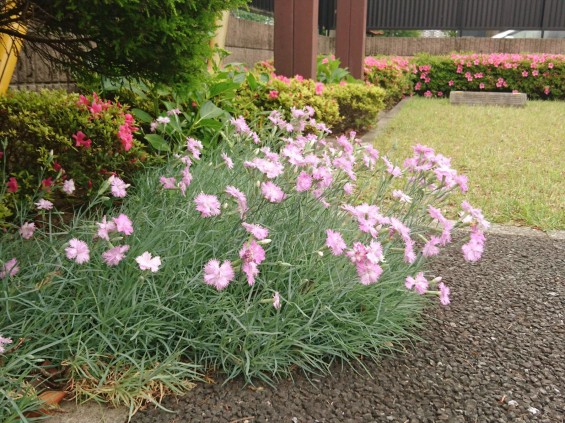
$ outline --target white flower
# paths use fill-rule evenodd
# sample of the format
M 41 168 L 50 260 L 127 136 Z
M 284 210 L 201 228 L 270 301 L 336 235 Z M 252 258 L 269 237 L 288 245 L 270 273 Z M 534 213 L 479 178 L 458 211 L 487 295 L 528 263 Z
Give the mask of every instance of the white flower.
M 72 194 L 75 190 L 75 185 L 74 180 L 71 179 L 69 180 L 64 181 L 62 191 L 69 195 Z
M 160 257 L 158 256 L 152 258 L 151 254 L 146 251 L 135 259 L 139 266 L 140 270 L 150 270 L 155 273 L 159 270 L 161 263 Z
M 51 210 L 53 207 L 53 203 L 49 201 L 44 199 L 40 199 L 35 205 L 37 206 L 37 209 L 42 210 Z

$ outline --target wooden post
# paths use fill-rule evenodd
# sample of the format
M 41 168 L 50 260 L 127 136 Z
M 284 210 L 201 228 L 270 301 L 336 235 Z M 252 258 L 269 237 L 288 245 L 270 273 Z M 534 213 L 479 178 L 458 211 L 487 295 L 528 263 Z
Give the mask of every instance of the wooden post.
M 352 76 L 358 79 L 362 79 L 363 75 L 365 51 L 366 24 L 367 14 L 367 0 L 337 0 L 336 46 L 336 57 L 340 60 L 342 67 L 347 67 Z
M 275 67 L 277 74 L 289 77 L 299 74 L 306 78 L 316 78 L 316 65 L 318 30 L 317 26 L 318 20 L 318 0 L 275 0 L 275 7 L 274 53 L 275 59 Z

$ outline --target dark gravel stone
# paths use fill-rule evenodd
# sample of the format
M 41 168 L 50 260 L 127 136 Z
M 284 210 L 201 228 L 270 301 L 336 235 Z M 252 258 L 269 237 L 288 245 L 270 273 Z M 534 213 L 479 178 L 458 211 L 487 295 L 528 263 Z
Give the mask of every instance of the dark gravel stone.
M 292 380 L 283 380 L 276 389 L 266 386 L 246 386 L 240 379 L 223 384 L 220 377 L 213 389 L 202 383 L 184 397 L 164 399 L 163 406 L 174 410 L 174 414 L 151 408 L 137 413 L 131 420 L 138 423 L 228 422 L 232 423 L 281 422 L 386 422 L 419 423 L 446 422 L 450 423 L 481 422 L 565 422 L 565 241 L 543 237 L 533 237 L 490 234 L 483 260 L 474 264 L 464 262 L 458 249 L 451 247 L 431 264 L 432 271 L 442 276 L 452 291 L 452 305 L 430 308 L 425 316 L 426 330 L 420 334 L 425 341 L 407 349 L 406 353 L 386 357 L 379 363 L 366 363 L 370 376 L 357 365 L 352 367 L 336 365 L 331 376 L 309 379 L 297 373 Z

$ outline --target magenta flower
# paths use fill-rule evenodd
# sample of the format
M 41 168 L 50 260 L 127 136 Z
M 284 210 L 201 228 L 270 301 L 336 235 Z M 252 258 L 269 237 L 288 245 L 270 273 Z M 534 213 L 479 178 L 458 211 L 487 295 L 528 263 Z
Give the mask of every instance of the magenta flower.
M 326 242 L 326 246 L 331 250 L 333 255 L 337 256 L 342 255 L 347 246 L 340 232 L 329 229 L 326 231 L 327 237 Z
M 446 305 L 450 304 L 450 289 L 442 282 L 440 282 L 438 286 L 438 287 L 440 291 L 440 301 L 442 305 Z
M 158 271 L 161 265 L 161 261 L 159 256 L 153 257 L 150 253 L 146 251 L 135 259 L 139 266 L 140 270 L 149 270 L 154 273 Z
M 225 289 L 234 278 L 235 274 L 230 261 L 225 261 L 220 266 L 220 261 L 213 259 L 208 262 L 205 267 L 204 272 L 205 272 L 204 279 L 205 283 L 209 285 L 213 286 L 219 291 Z
M 241 218 L 243 218 L 245 214 L 248 210 L 247 200 L 245 194 L 235 187 L 233 186 L 227 186 L 225 190 L 226 194 L 236 199 Z
M 282 189 L 275 184 L 269 181 L 270 182 L 265 182 L 261 184 L 261 190 L 263 195 L 269 202 L 276 203 L 280 203 L 286 198 L 286 194 L 282 190 Z
M 90 148 L 91 146 L 92 141 L 90 139 L 86 139 L 86 135 L 81 131 L 79 131 L 71 137 L 75 140 L 75 146 L 77 147 L 81 147 Z
M 64 181 L 62 189 L 63 191 L 64 192 L 69 195 L 73 194 L 76 188 L 75 189 L 75 184 L 73 179 L 69 179 L 69 180 Z
M 110 249 L 102 254 L 103 259 L 108 266 L 117 266 L 125 257 L 125 253 L 130 249 L 129 245 L 125 245 L 123 246 L 118 246 Z
M 207 218 L 207 217 L 216 216 L 221 213 L 220 207 L 221 205 L 216 195 L 208 195 L 201 192 L 194 200 L 196 206 L 196 210 L 200 212 L 202 217 Z
M 273 306 L 276 310 L 280 310 L 281 306 L 281 300 L 279 292 L 275 292 L 273 296 Z
M 12 277 L 16 275 L 19 271 L 20 269 L 18 265 L 17 260 L 16 258 L 12 258 L 5 263 L 0 271 L 0 279 L 3 279 L 7 277 L 7 276 Z
M 5 346 L 12 343 L 13 342 L 12 339 L 8 338 L 4 338 L 0 333 L 0 354 L 3 354 L 5 351 Z
M 124 214 L 120 214 L 117 218 L 113 218 L 113 222 L 115 223 L 116 229 L 117 231 L 122 233 L 125 235 L 131 235 L 134 231 L 132 223 L 128 216 Z
M 26 222 L 20 227 L 19 232 L 23 239 L 29 239 L 33 236 L 35 229 L 36 231 L 35 223 L 28 223 Z
M 10 177 L 7 183 L 6 182 L 7 190 L 8 192 L 13 193 L 17 192 L 19 187 L 17 181 L 18 180 L 14 177 Z
M 118 198 L 122 198 L 126 197 L 127 193 L 126 190 L 130 185 L 125 183 L 123 180 L 113 175 L 109 178 L 109 180 L 111 188 L 111 192 L 113 196 Z
M 53 203 L 49 201 L 44 199 L 40 199 L 35 205 L 36 205 L 38 210 L 51 210 L 53 207 Z
M 223 153 L 222 152 L 221 156 L 227 168 L 231 170 L 232 169 L 234 168 L 234 164 L 233 161 L 227 154 Z
M 169 177 L 162 176 L 159 180 L 163 187 L 163 189 L 175 189 L 176 187 L 176 179 L 173 177 Z
M 266 238 L 267 238 L 269 232 L 268 229 L 256 224 L 250 224 L 243 222 L 242 225 L 246 230 L 248 232 L 254 236 L 257 240 L 262 240 Z
M 76 263 L 81 264 L 88 262 L 90 259 L 89 253 L 90 253 L 88 245 L 83 241 L 74 238 L 69 241 L 69 247 L 65 248 L 66 253 L 66 257 L 70 260 L 74 260 Z

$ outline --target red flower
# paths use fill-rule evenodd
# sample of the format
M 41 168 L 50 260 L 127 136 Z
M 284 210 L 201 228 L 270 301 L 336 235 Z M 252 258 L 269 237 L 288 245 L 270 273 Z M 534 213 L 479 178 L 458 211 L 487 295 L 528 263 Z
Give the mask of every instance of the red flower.
M 85 95 L 80 95 L 79 100 L 77 103 L 78 107 L 83 106 L 89 107 L 90 106 L 90 102 L 87 97 L 83 96 Z
M 7 191 L 13 193 L 17 192 L 19 187 L 17 181 L 15 177 L 11 177 L 7 183 Z
M 87 148 L 87 149 L 91 147 L 91 142 L 93 142 L 89 139 L 85 140 L 86 136 L 82 131 L 78 131 L 75 135 L 72 135 L 72 138 L 76 140 L 75 146 L 79 147 L 80 146 Z
M 133 146 L 133 138 L 130 127 L 129 127 L 127 123 L 125 124 L 120 126 L 119 130 L 118 135 L 122 143 L 122 145 L 125 151 L 129 151 Z
M 62 167 L 59 163 L 55 161 L 53 164 L 53 167 L 56 172 L 59 172 L 62 168 Z
M 48 177 L 50 178 L 43 179 L 41 182 L 42 188 L 48 191 L 50 191 L 50 187 L 54 184 L 53 183 L 52 177 Z

